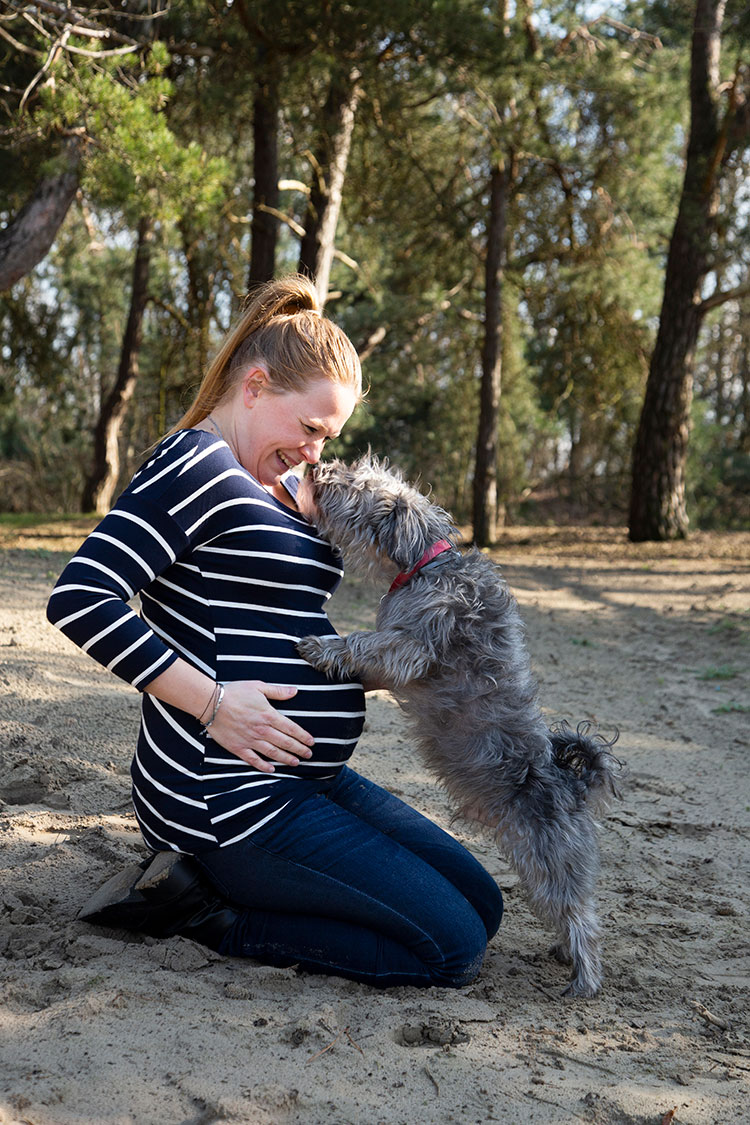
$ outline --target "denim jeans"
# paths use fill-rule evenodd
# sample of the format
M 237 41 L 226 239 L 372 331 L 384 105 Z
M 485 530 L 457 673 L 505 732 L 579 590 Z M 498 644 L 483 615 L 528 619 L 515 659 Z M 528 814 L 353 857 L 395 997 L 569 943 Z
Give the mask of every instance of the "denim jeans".
M 472 855 L 446 832 L 385 790 L 345 767 L 328 789 L 311 794 L 286 817 L 279 816 L 237 844 L 201 853 L 195 857 L 219 892 L 242 910 L 219 949 L 224 955 L 249 957 L 276 966 L 298 965 L 303 971 L 333 974 L 380 987 L 401 985 L 461 987 L 474 978 L 480 969 L 487 943 L 501 923 L 503 900 L 497 884 Z

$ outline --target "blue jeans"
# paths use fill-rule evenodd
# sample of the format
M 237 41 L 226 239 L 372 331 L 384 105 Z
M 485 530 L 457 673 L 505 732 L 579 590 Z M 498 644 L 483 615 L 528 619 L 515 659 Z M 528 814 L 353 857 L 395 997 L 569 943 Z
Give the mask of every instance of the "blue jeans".
M 334 974 L 378 987 L 401 985 L 462 987 L 474 978 L 480 969 L 488 941 L 499 928 L 503 907 L 502 895 L 494 880 L 468 851 L 442 829 L 385 790 L 345 767 L 327 790 L 317 792 L 295 807 L 290 817 L 279 816 L 236 845 L 203 852 L 195 857 L 221 895 L 244 908 L 219 949 L 225 955 L 250 957 L 277 966 L 297 965 L 307 972 Z

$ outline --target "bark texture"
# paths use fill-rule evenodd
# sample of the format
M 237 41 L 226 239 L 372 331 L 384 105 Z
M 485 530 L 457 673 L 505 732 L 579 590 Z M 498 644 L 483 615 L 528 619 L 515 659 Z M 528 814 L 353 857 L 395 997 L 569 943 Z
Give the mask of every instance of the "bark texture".
M 313 279 L 322 306 L 327 298 L 331 268 L 335 247 L 335 238 L 354 125 L 357 104 L 360 96 L 358 70 L 352 70 L 343 80 L 339 77 L 332 80 L 323 114 L 321 142 L 314 156 L 312 185 L 305 223 L 305 232 L 301 242 L 298 269 Z
M 82 497 L 82 511 L 104 514 L 111 508 L 120 473 L 119 437 L 123 422 L 139 376 L 139 354 L 142 337 L 143 319 L 148 299 L 148 286 L 154 229 L 153 220 L 145 217 L 140 220 L 134 264 L 130 308 L 122 343 L 120 359 L 115 383 L 102 405 L 94 436 L 94 457 L 92 471 L 85 485 Z
M 484 336 L 481 357 L 482 371 L 473 491 L 473 538 L 477 546 L 489 546 L 497 537 L 497 438 L 502 382 L 503 336 L 502 304 L 507 214 L 510 174 L 506 162 L 500 161 L 492 170 L 490 184 L 490 209 L 488 225 L 485 268 Z
M 647 385 L 634 451 L 629 530 L 631 541 L 668 540 L 686 537 L 688 530 L 685 490 L 685 469 L 688 446 L 694 353 L 703 313 L 700 305 L 702 284 L 711 266 L 711 244 L 719 198 L 720 172 L 727 139 L 726 123 L 720 120 L 719 69 L 721 29 L 726 0 L 698 0 L 692 38 L 690 87 L 691 121 L 685 172 L 678 214 L 670 243 L 658 333 L 651 360 Z
M 0 293 L 7 290 L 32 270 L 48 253 L 74 199 L 79 185 L 80 150 L 77 144 L 71 143 L 67 150 L 67 165 L 62 172 L 42 178 L 23 207 L 0 233 Z
M 275 67 L 269 67 L 259 76 L 253 104 L 253 130 L 254 152 L 253 159 L 254 193 L 253 216 L 251 230 L 251 255 L 248 282 L 249 289 L 274 277 L 279 220 L 265 208 L 279 209 L 278 170 L 278 137 L 279 103 L 278 76 Z

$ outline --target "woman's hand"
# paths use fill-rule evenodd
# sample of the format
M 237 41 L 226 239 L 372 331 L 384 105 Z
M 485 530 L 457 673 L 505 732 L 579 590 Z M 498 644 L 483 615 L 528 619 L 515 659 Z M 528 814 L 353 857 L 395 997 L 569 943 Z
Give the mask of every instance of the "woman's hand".
M 304 729 L 272 707 L 268 700 L 289 700 L 296 694 L 297 689 L 290 686 L 266 684 L 260 681 L 235 681 L 226 684 L 223 699 L 209 731 L 210 737 L 232 753 L 263 772 L 275 772 L 271 759 L 285 766 L 297 766 L 300 760 L 309 758 L 314 740 Z
M 233 681 L 225 684 L 223 698 L 209 729 L 210 737 L 226 749 L 262 772 L 274 773 L 273 761 L 288 767 L 298 765 L 300 760 L 309 759 L 314 739 L 304 729 L 272 707 L 269 700 L 290 700 L 297 692 L 296 687 L 269 684 L 259 681 Z M 178 707 L 205 723 L 210 720 L 211 706 L 215 704 L 216 683 L 179 657 L 169 667 L 146 686 L 145 691 L 166 703 Z

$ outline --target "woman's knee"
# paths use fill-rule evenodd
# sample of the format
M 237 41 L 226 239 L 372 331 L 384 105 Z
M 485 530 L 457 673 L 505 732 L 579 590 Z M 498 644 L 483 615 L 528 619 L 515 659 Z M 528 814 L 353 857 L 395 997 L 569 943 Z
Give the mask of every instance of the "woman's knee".
M 495 881 L 491 879 L 491 886 L 488 887 L 486 896 L 483 903 L 482 917 L 486 928 L 488 941 L 496 934 L 501 924 L 504 908 L 504 903 L 501 890 Z
M 474 910 L 469 908 L 460 924 L 452 930 L 450 943 L 440 948 L 438 957 L 428 966 L 433 983 L 445 987 L 460 988 L 472 982 L 479 973 L 486 953 L 488 938 L 484 922 Z

